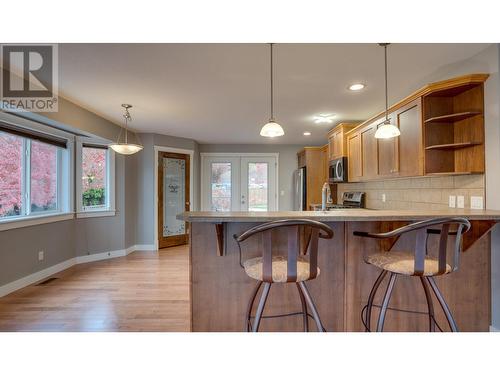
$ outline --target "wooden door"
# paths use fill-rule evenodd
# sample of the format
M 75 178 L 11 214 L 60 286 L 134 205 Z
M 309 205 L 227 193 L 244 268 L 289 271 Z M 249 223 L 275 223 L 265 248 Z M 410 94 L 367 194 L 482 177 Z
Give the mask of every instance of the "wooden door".
M 329 138 L 329 160 L 333 160 L 343 156 L 343 149 L 342 151 L 343 142 L 342 144 L 343 138 L 343 133 L 341 129 L 339 129 L 339 130 L 333 133 Z
M 420 98 L 399 109 L 395 114 L 395 124 L 399 127 L 401 134 L 398 140 L 399 146 L 398 145 L 399 165 L 399 176 L 418 176 L 423 175 L 423 152 L 421 110 L 421 100 Z
M 190 210 L 190 162 L 189 155 L 164 152 L 158 152 L 158 159 L 158 244 L 160 249 L 167 247 L 185 244 L 188 242 L 188 225 L 186 222 L 177 220 L 176 215 L 181 212 Z
M 399 171 L 399 137 L 395 137 L 388 139 L 377 139 L 378 165 L 378 175 L 382 177 L 386 177 L 397 176 Z M 383 125 L 385 118 L 377 123 L 377 128 Z M 394 113 L 390 114 L 389 118 L 394 125 Z
M 361 141 L 360 132 L 356 132 L 347 136 L 348 160 L 347 158 L 348 166 L 348 181 L 359 181 L 362 176 L 362 156 Z
M 375 137 L 375 133 L 377 128 L 375 124 L 364 127 L 360 132 L 361 139 L 361 143 L 362 167 L 362 179 L 367 180 L 376 178 L 378 174 L 377 142 L 377 140 Z

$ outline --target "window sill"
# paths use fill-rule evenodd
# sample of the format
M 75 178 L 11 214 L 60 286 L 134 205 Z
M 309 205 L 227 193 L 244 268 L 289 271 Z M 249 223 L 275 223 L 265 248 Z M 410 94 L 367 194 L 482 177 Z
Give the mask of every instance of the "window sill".
M 83 218 L 100 217 L 104 217 L 115 216 L 116 214 L 116 210 L 104 210 L 100 211 L 96 210 L 97 211 L 89 211 L 77 212 L 76 214 L 76 218 Z
M 44 224 L 56 222 L 73 219 L 74 217 L 74 213 L 54 213 L 52 214 L 42 215 L 26 217 L 9 219 L 0 221 L 0 231 L 2 231 L 25 227 Z

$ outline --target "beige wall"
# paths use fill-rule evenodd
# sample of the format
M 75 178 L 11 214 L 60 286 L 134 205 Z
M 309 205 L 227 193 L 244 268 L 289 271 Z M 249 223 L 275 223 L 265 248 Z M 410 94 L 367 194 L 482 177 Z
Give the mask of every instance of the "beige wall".
M 470 208 L 470 196 L 480 196 L 484 198 L 485 194 L 485 183 L 484 175 L 466 175 L 462 176 L 451 176 L 429 177 L 399 179 L 380 181 L 338 184 L 338 198 L 340 202 L 343 191 L 361 191 L 366 192 L 366 207 L 376 209 L 420 209 L 431 210 L 448 208 L 449 200 L 449 195 L 464 196 L 465 202 L 465 208 Z M 386 194 L 386 202 L 382 202 L 382 194 Z

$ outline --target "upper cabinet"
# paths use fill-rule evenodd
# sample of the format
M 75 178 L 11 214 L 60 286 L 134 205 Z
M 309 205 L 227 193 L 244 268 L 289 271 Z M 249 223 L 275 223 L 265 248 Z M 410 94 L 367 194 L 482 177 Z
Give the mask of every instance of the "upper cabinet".
M 429 84 L 391 107 L 389 111 L 389 118 L 400 130 L 401 136 L 390 139 L 378 139 L 374 137 L 375 132 L 385 119 L 385 111 L 344 133 L 341 141 L 338 137 L 340 129 L 334 128 L 329 134 L 329 157 L 333 158 L 348 155 L 348 180 L 352 182 L 391 178 L 443 174 L 459 174 L 484 173 L 484 81 L 488 78 L 488 74 L 472 74 L 440 82 Z
M 347 156 L 347 140 L 345 136 L 346 132 L 354 128 L 359 123 L 340 123 L 331 130 L 328 134 L 328 161 L 334 160 L 342 157 Z

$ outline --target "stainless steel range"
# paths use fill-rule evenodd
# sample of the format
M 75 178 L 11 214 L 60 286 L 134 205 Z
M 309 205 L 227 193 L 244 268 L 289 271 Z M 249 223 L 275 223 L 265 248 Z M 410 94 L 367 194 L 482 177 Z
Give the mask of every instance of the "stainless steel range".
M 327 209 L 340 209 L 361 208 L 365 208 L 365 192 L 344 192 L 342 198 L 342 204 L 333 204 L 328 206 Z

